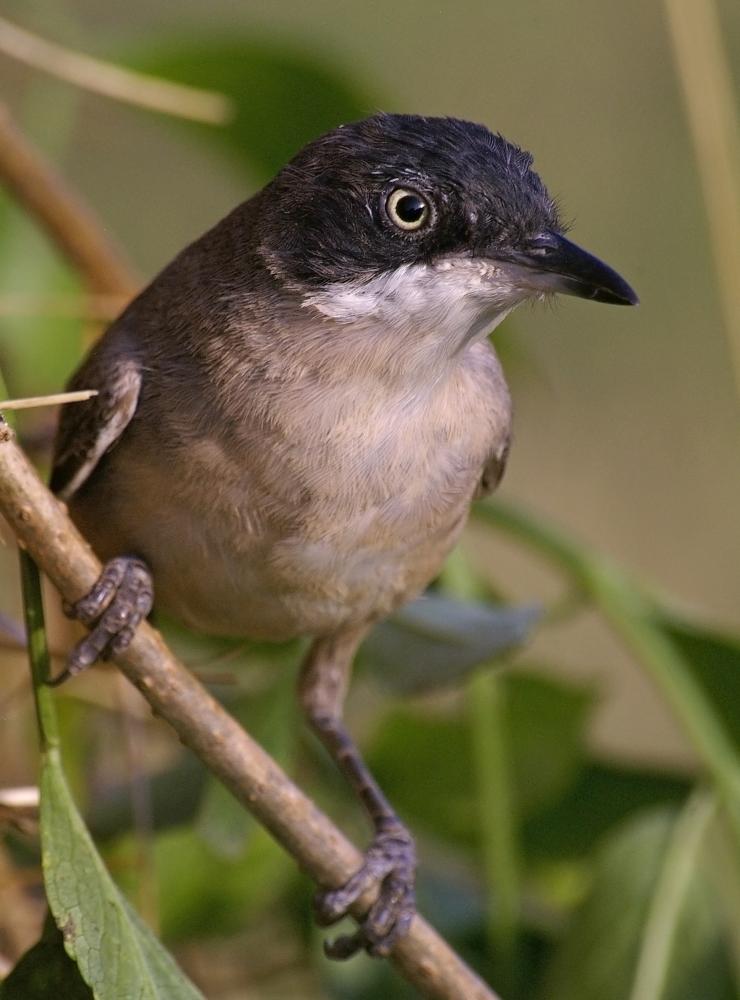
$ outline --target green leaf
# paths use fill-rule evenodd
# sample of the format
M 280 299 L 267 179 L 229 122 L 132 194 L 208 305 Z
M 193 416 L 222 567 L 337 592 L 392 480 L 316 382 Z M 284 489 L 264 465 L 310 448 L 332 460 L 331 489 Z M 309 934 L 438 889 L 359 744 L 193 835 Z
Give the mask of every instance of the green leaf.
M 184 39 L 130 54 L 127 61 L 138 68 L 166 78 L 216 90 L 231 97 L 236 109 L 235 119 L 223 128 L 180 122 L 176 125 L 198 133 L 211 144 L 218 143 L 241 164 L 257 172 L 260 182 L 268 179 L 307 142 L 339 124 L 363 117 L 379 105 L 377 99 L 372 99 L 357 86 L 350 76 L 335 67 L 327 68 L 325 61 L 310 54 L 251 37 Z
M 156 838 L 155 855 L 160 891 L 160 915 L 163 935 L 168 938 L 179 939 L 193 935 L 229 934 L 243 930 L 245 925 L 265 911 L 297 876 L 294 863 L 262 827 L 257 826 L 247 840 L 244 850 L 236 860 L 225 856 L 223 851 L 215 852 L 191 826 L 172 829 Z
M 372 663 L 373 676 L 379 677 L 389 689 L 406 693 L 417 693 L 455 684 L 477 667 L 523 643 L 541 614 L 535 607 L 496 607 L 477 602 L 456 600 L 437 593 L 429 593 L 405 607 L 391 618 L 375 627 L 363 645 L 362 660 Z
M 48 900 L 57 925 L 63 933 L 66 951 L 77 963 L 84 980 L 90 985 L 97 1000 L 110 1000 L 115 997 L 134 997 L 140 1000 L 203 1000 L 202 995 L 183 975 L 171 957 L 128 905 L 105 868 L 69 793 L 56 750 L 52 748 L 44 755 L 41 777 L 41 834 L 43 867 Z
M 669 614 L 658 613 L 655 620 L 668 634 L 681 653 L 712 703 L 726 730 L 740 749 L 740 637 L 716 630 L 711 631 L 699 625 Z
M 194 817 L 200 807 L 208 773 L 200 761 L 185 750 L 170 766 L 149 776 L 149 790 L 151 802 L 151 823 L 153 832 L 181 825 Z M 99 789 L 86 808 L 85 815 L 87 826 L 97 844 L 130 831 L 137 825 L 131 798 L 131 782 L 119 782 Z
M 519 817 L 524 818 L 550 806 L 560 798 L 574 782 L 584 759 L 586 726 L 595 700 L 592 688 L 556 681 L 550 677 L 533 673 L 518 672 L 507 679 L 508 720 L 507 729 L 510 735 L 513 779 Z
M 26 952 L 0 986 L 0 1000 L 84 1000 L 92 1000 L 93 994 L 82 978 L 77 966 L 65 950 L 63 936 L 52 920 L 47 920 L 42 936 L 38 943 Z
M 585 856 L 608 830 L 639 810 L 656 805 L 680 805 L 689 793 L 690 783 L 685 776 L 620 765 L 611 762 L 592 760 L 579 769 L 576 780 L 549 806 L 534 813 L 523 826 L 522 837 L 528 857 L 555 860 L 573 859 Z
M 477 843 L 477 807 L 471 741 L 466 721 L 458 715 L 431 715 L 428 709 L 400 708 L 386 716 L 368 750 L 368 761 L 383 788 L 402 814 L 437 836 L 473 846 Z M 501 677 L 507 716 L 507 730 L 511 735 L 511 762 L 516 813 L 524 819 L 554 803 L 576 779 L 582 758 L 584 731 L 592 701 L 591 692 L 535 675 L 519 673 Z
M 654 912 L 655 895 L 669 885 L 672 875 L 665 870 L 666 861 L 676 844 L 677 822 L 675 811 L 662 809 L 643 813 L 619 829 L 605 843 L 597 858 L 591 891 L 575 915 L 557 951 L 541 994 L 547 1000 L 625 1000 L 629 998 L 650 917 Z M 670 917 L 675 923 L 664 991 L 650 1000 L 723 1000 L 733 996 L 731 975 L 716 894 L 692 855 L 688 876 Z
M 295 687 L 294 671 L 283 670 L 267 690 L 257 695 L 243 695 L 229 703 L 229 711 L 282 767 L 291 770 L 300 725 Z M 198 831 L 214 851 L 226 858 L 236 859 L 243 854 L 250 837 L 258 827 L 257 822 L 220 781 L 211 776 L 207 780 L 204 798 L 199 813 L 197 824 Z

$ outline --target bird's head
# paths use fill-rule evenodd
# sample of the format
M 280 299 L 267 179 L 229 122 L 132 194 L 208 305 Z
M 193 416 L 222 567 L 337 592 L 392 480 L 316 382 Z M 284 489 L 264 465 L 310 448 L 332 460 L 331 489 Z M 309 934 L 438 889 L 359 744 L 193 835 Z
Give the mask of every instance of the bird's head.
M 532 166 L 532 156 L 481 125 L 455 119 L 383 114 L 337 128 L 306 146 L 263 192 L 260 211 L 261 251 L 273 273 L 300 293 L 305 303 L 342 322 L 446 327 L 463 343 L 487 332 L 521 301 L 559 292 L 615 304 L 636 304 L 636 294 L 615 271 L 565 238 L 555 204 Z

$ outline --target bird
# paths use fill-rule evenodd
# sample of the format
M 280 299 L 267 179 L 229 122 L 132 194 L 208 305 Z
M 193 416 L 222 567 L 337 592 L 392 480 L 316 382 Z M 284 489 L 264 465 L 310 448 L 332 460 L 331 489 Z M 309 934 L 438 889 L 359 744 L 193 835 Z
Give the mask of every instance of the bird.
M 332 925 L 372 886 L 379 892 L 355 931 L 324 945 L 328 956 L 344 959 L 361 950 L 384 957 L 408 931 L 415 911 L 415 841 L 370 773 L 342 718 L 354 655 L 371 626 L 426 589 L 462 532 L 472 501 L 495 490 L 505 470 L 511 435 L 511 400 L 503 372 L 488 335 L 518 304 L 562 293 L 611 304 L 637 304 L 637 294 L 615 271 L 568 239 L 556 203 L 533 168 L 533 156 L 483 125 L 448 117 L 379 113 L 328 132 L 306 145 L 267 185 L 180 253 L 128 306 L 95 344 L 68 385 L 98 394 L 60 414 L 50 484 L 105 565 L 91 592 L 65 610 L 90 630 L 71 652 L 60 681 L 124 649 L 154 604 L 198 632 L 266 640 L 311 639 L 298 681 L 298 695 L 308 722 L 348 780 L 368 814 L 373 833 L 360 868 L 344 886 L 320 889 L 314 905 L 320 924 Z

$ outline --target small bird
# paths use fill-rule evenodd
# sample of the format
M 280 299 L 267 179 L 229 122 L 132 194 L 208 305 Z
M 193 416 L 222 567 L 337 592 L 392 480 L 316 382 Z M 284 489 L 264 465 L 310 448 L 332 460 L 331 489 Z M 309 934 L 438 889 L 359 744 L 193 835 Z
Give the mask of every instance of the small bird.
M 487 336 L 519 303 L 560 292 L 609 303 L 637 304 L 636 294 L 615 271 L 565 238 L 555 204 L 532 166 L 532 156 L 481 125 L 451 118 L 380 114 L 333 130 L 304 147 L 267 186 L 176 257 L 111 325 L 72 378 L 70 388 L 97 389 L 98 396 L 61 412 L 50 484 L 105 564 L 99 582 L 68 611 L 92 630 L 71 652 L 64 678 L 124 649 L 154 601 L 185 624 L 204 633 L 277 640 L 306 635 L 313 640 L 300 675 L 299 695 L 309 722 L 350 782 L 370 816 L 374 834 L 360 870 L 342 887 L 319 892 L 315 908 L 322 924 L 334 923 L 370 885 L 379 885 L 378 898 L 355 932 L 326 946 L 329 956 L 343 958 L 363 949 L 384 956 L 407 931 L 414 913 L 415 844 L 364 763 L 341 718 L 354 653 L 373 624 L 424 590 L 461 534 L 472 500 L 493 491 L 504 472 L 510 441 L 511 403 L 501 367 Z

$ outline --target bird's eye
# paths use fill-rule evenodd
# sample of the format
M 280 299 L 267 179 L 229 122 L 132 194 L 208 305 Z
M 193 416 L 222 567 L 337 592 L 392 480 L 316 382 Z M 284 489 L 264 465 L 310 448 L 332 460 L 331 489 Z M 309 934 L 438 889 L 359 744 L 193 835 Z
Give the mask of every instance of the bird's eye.
M 388 196 L 386 202 L 386 211 L 391 221 L 399 228 L 405 231 L 416 231 L 423 227 L 429 220 L 431 216 L 431 210 L 428 201 L 415 191 L 402 188 L 396 188 Z

